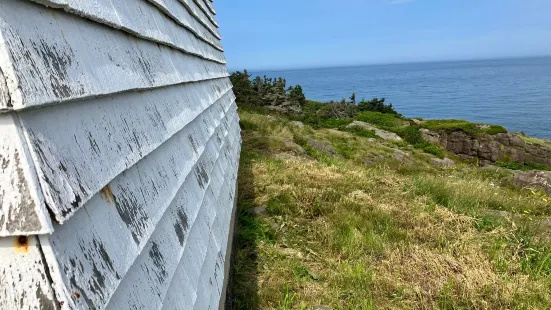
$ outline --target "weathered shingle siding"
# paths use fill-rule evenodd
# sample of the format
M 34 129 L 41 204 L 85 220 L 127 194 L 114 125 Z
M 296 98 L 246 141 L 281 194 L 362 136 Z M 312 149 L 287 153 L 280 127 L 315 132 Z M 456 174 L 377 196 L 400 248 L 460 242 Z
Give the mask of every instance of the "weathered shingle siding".
M 155 309 L 215 309 L 219 307 L 224 285 L 226 253 L 234 204 L 241 139 L 235 100 L 229 79 L 212 1 L 194 0 L 4 0 L 0 2 L 0 223 L 0 309 Z M 18 240 L 28 240 L 27 246 L 18 244 Z
M 50 310 L 58 309 L 59 305 L 55 299 L 51 285 L 42 256 L 37 237 L 10 237 L 0 238 L 0 256 L 1 260 L 0 267 L 0 309 L 46 309 Z

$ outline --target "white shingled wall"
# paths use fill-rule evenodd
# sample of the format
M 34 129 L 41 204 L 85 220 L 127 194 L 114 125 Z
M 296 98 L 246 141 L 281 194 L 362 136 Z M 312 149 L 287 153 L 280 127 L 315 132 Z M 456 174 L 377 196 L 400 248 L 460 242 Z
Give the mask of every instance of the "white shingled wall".
M 241 139 L 235 99 L 229 80 L 212 0 L 1 0 L 0 8 L 0 309 L 217 309 L 224 289 L 230 227 L 233 216 Z

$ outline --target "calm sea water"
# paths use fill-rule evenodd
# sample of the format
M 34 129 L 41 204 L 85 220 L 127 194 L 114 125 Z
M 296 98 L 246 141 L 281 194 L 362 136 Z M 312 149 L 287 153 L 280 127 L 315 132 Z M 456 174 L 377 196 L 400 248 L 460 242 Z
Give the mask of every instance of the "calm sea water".
M 542 138 L 551 138 L 551 57 L 534 58 L 427 63 L 365 66 L 298 70 L 253 72 L 254 75 L 282 76 L 287 79 L 288 85 L 301 84 L 308 99 L 321 101 L 338 100 L 349 97 L 352 92 L 356 92 L 358 100 L 362 98 L 384 97 L 395 106 L 398 111 L 408 117 L 434 118 L 438 119 L 451 118 L 502 125 L 511 130 Z

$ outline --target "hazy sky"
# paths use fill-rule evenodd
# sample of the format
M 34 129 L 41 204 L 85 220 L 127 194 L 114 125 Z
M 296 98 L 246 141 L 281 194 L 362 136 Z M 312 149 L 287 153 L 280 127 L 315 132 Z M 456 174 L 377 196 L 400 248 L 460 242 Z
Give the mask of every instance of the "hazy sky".
M 214 2 L 221 31 L 226 55 L 230 69 L 281 69 L 383 63 L 544 55 L 551 55 L 551 0 L 276 0 L 218 0 Z

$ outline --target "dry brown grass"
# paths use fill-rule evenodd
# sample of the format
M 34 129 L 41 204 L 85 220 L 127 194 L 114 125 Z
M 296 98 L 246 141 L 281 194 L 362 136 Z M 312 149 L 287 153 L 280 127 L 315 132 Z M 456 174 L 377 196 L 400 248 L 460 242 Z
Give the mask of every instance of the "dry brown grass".
M 352 138 L 337 132 L 295 128 L 281 120 L 245 112 L 240 115 L 246 124 L 243 133 L 244 141 L 239 185 L 241 222 L 234 285 L 236 309 L 309 309 L 321 303 L 339 309 L 541 309 L 551 307 L 550 286 L 551 263 L 546 256 L 550 252 L 547 244 L 538 242 L 529 218 L 548 215 L 550 206 L 537 195 L 497 186 L 500 175 L 476 171 L 461 165 L 456 170 L 440 170 L 428 167 L 426 155 L 415 154 L 414 162 L 419 163 L 414 170 L 390 161 L 375 167 L 367 167 L 354 160 L 365 152 L 384 153 L 383 149 L 406 146 L 371 144 L 361 137 Z M 329 143 L 338 150 L 343 136 L 351 140 L 348 160 L 332 159 L 313 150 L 307 150 L 311 159 L 301 157 L 277 141 L 288 140 L 301 144 L 304 139 L 313 138 Z M 522 212 L 527 215 L 506 219 L 487 216 L 489 209 Z M 256 216 L 246 212 L 250 207 L 267 206 L 267 214 Z

